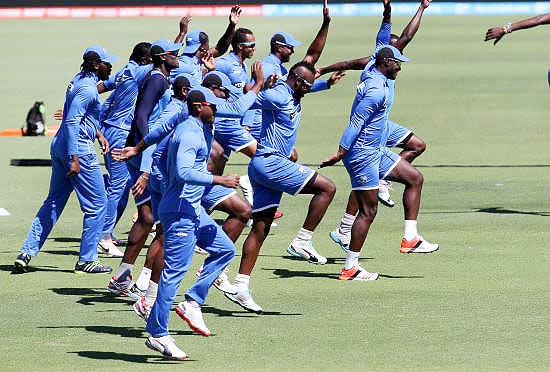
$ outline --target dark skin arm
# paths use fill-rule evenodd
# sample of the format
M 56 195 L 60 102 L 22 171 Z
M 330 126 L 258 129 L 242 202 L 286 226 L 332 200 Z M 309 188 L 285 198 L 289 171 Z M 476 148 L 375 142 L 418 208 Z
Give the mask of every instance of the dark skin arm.
M 383 3 L 384 7 L 383 16 L 383 22 L 386 23 L 391 23 L 391 0 L 384 0 Z
M 303 61 L 311 64 L 315 64 L 319 59 L 326 43 L 330 22 L 331 20 L 328 7 L 328 1 L 324 0 L 323 5 L 323 21 L 322 25 L 315 38 L 309 47 Z
M 518 30 L 530 28 L 545 24 L 550 24 L 550 13 L 546 14 L 540 15 L 519 21 L 511 24 L 510 29 L 507 31 L 505 26 L 493 27 L 486 31 L 485 41 L 494 40 L 494 45 L 501 40 L 506 33 L 510 33 Z
M 179 25 L 179 32 L 178 34 L 175 38 L 174 43 L 182 43 L 188 31 L 188 27 L 189 23 L 190 22 L 192 17 L 188 15 L 181 18 Z
M 325 67 L 320 68 L 317 72 L 316 77 L 332 72 L 336 71 L 355 70 L 363 70 L 370 60 L 372 58 L 369 56 L 364 57 L 357 59 L 351 60 L 338 62 Z
M 218 41 L 215 47 L 209 50 L 211 56 L 215 58 L 220 56 L 226 53 L 229 48 L 231 41 L 240 17 L 242 11 L 239 5 L 236 5 L 231 8 L 231 12 L 229 18 L 229 23 L 227 28 L 225 32 L 222 36 Z
M 413 38 L 420 26 L 421 20 L 424 10 L 428 7 L 432 0 L 422 0 L 418 9 L 416 13 L 413 17 L 409 23 L 405 28 L 397 41 L 395 47 L 401 51 L 406 47 Z

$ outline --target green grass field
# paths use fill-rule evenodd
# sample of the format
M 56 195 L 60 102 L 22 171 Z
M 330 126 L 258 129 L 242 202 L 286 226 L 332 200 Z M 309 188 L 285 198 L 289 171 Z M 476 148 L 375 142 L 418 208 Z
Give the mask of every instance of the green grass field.
M 308 197 L 283 198 L 284 217 L 265 244 L 251 283 L 255 298 L 266 312 L 263 316 L 246 313 L 213 289 L 204 310 L 206 321 L 216 336 L 208 338 L 194 335 L 177 316 L 172 316 L 170 325 L 177 342 L 192 358 L 179 367 L 194 371 L 321 370 L 426 371 L 547 370 L 550 364 L 549 259 L 550 220 L 548 126 L 550 119 L 547 71 L 550 60 L 547 27 L 512 34 L 495 47 L 482 41 L 486 28 L 507 22 L 511 17 L 431 17 L 428 10 L 421 29 L 405 53 L 412 58 L 398 77 L 392 119 L 411 128 L 428 143 L 428 151 L 416 162 L 426 178 L 419 227 L 425 238 L 440 243 L 440 252 L 427 256 L 402 256 L 398 250 L 402 232 L 402 203 L 391 209 L 381 207 L 363 251 L 362 265 L 384 275 L 375 283 L 351 283 L 334 280 L 344 261 L 340 250 L 327 237 L 340 219 L 350 187 L 343 166 L 321 171 L 337 183 L 338 193 L 314 238 L 317 249 L 331 260 L 321 267 L 290 259 L 284 251 L 304 219 Z M 39 256 L 30 262 L 36 270 L 23 275 L 10 275 L 11 266 L 33 217 L 47 192 L 50 168 L 9 167 L 10 158 L 49 158 L 49 138 L 0 138 L 0 207 L 8 209 L 12 216 L 0 217 L 0 280 L 2 339 L 0 370 L 168 370 L 176 367 L 144 347 L 144 323 L 138 319 L 125 299 L 111 297 L 105 289 L 109 276 L 76 276 L 72 273 L 78 249 L 82 217 L 74 195 Z M 66 84 L 78 69 L 83 48 L 96 42 L 122 57 L 115 70 L 121 67 L 135 42 L 173 36 L 177 30 L 177 19 L 124 19 L 120 20 L 49 20 L 1 21 L 0 32 L 5 46 L 0 68 L 3 74 L 0 90 L 0 129 L 21 126 L 34 100 L 45 100 L 50 115 L 61 105 Z M 351 73 L 329 92 L 307 96 L 297 146 L 303 163 L 317 163 L 335 150 L 348 115 L 358 74 Z M 321 64 L 370 54 L 380 18 L 335 18 Z M 257 58 L 266 55 L 269 35 L 282 28 L 308 44 L 321 22 L 316 18 L 266 19 L 243 17 L 241 24 L 254 30 L 258 39 Z M 192 27 L 206 29 L 214 40 L 222 31 L 226 20 L 195 18 Z M 116 232 L 121 237 L 130 229 L 131 203 Z M 230 171 L 245 172 L 245 157 L 233 156 Z M 409 18 L 395 17 L 394 28 L 400 31 Z M 403 188 L 397 185 L 392 193 L 397 201 Z M 194 278 L 191 271 L 181 287 L 186 288 Z M 296 61 L 305 53 L 305 46 L 297 50 Z M 116 268 L 118 259 L 103 259 Z M 193 270 L 200 264 L 201 256 L 195 258 Z

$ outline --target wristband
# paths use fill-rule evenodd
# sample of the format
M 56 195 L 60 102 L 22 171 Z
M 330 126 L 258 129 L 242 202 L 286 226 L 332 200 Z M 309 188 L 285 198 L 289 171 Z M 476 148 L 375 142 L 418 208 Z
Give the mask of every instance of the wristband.
M 512 23 L 510 22 L 504 25 L 503 26 L 503 30 L 505 34 L 513 32 L 512 31 Z

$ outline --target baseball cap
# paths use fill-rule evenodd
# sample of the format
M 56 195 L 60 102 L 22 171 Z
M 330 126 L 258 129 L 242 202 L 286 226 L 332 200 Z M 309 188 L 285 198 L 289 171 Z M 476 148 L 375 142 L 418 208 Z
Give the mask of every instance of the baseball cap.
M 231 92 L 237 93 L 237 94 L 243 91 L 234 86 L 229 78 L 225 73 L 218 71 L 211 71 L 204 76 L 202 86 L 209 88 L 214 87 L 223 88 Z
M 174 43 L 168 40 L 160 39 L 153 42 L 151 48 L 151 55 L 160 55 L 164 54 L 168 52 L 177 52 L 182 47 L 182 43 Z
M 290 34 L 285 32 L 280 31 L 274 34 L 271 39 L 271 42 L 274 43 L 285 45 L 285 46 L 296 47 L 301 45 L 301 43 L 297 40 Z
M 207 102 L 215 105 L 220 103 L 220 99 L 215 96 L 210 89 L 203 87 L 196 87 L 191 90 L 188 95 L 187 101 L 188 103 L 201 102 Z
M 85 49 L 83 56 L 83 57 L 87 54 L 91 52 L 97 53 L 99 57 L 102 62 L 110 63 L 111 65 L 118 60 L 118 57 L 114 55 L 108 54 L 104 48 L 98 45 L 93 45 Z
M 194 54 L 200 47 L 204 42 L 208 41 L 208 37 L 205 31 L 199 30 L 193 30 L 186 35 L 185 42 L 186 45 L 183 52 L 185 54 Z
M 398 49 L 390 45 L 382 45 L 376 49 L 375 54 L 374 53 L 375 58 L 381 57 L 382 58 L 392 58 L 402 62 L 406 62 L 410 61 L 410 59 L 402 54 Z

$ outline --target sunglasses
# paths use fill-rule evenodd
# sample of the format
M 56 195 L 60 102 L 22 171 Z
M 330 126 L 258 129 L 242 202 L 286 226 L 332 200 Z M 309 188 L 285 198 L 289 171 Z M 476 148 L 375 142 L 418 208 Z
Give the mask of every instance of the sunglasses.
M 296 77 L 299 82 L 300 82 L 308 88 L 311 89 L 312 85 L 313 84 L 308 81 L 301 75 L 295 72 L 292 73 L 296 76 Z
M 393 62 L 398 66 L 401 67 L 402 61 L 392 58 L 388 58 L 390 57 L 387 58 L 385 59 Z
M 257 45 L 256 44 L 255 42 L 243 42 L 239 43 L 239 44 L 244 46 L 248 48 L 253 48 Z
M 294 47 L 288 44 L 278 41 L 275 42 L 275 43 L 280 46 L 285 47 L 291 50 L 294 50 Z

